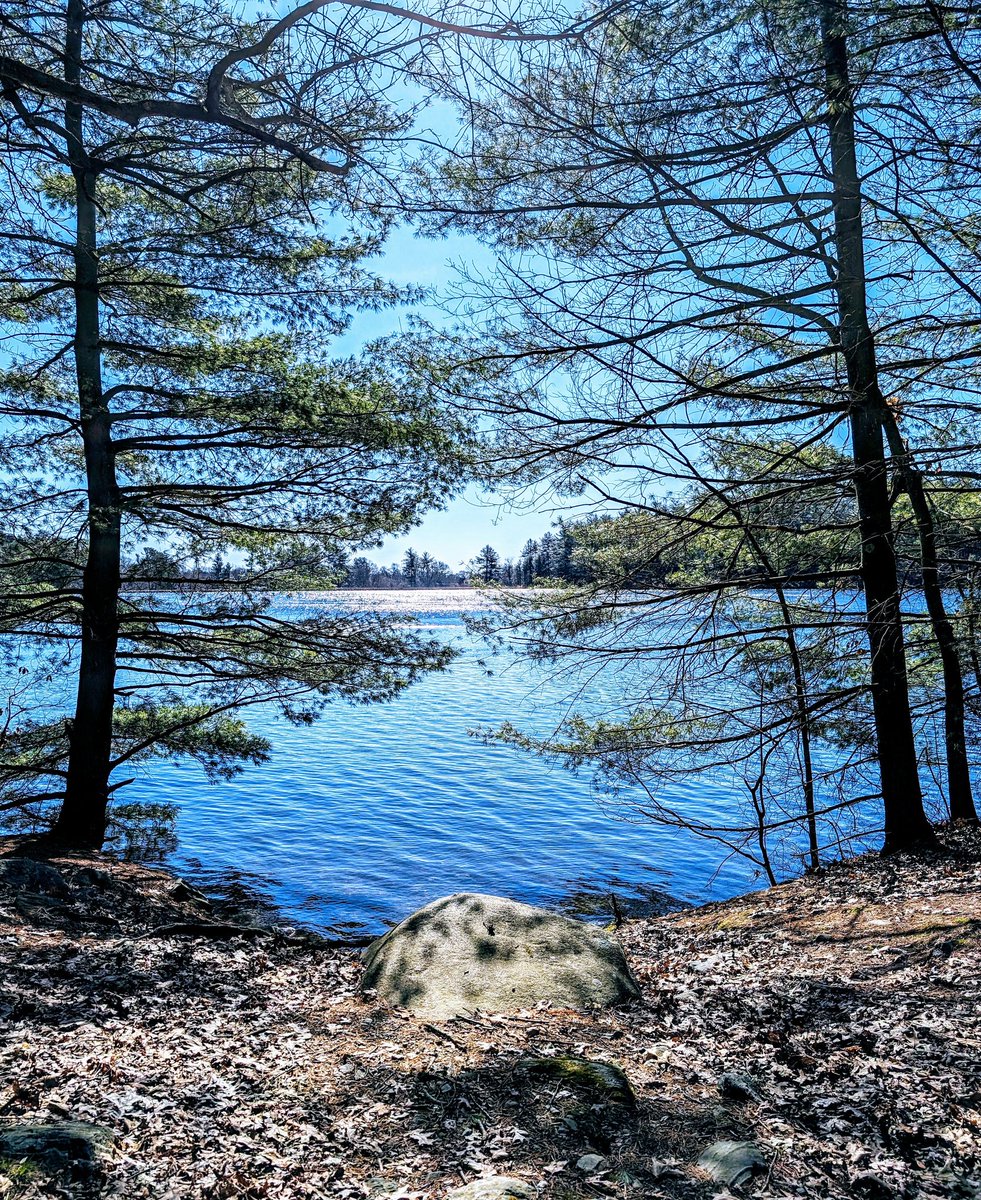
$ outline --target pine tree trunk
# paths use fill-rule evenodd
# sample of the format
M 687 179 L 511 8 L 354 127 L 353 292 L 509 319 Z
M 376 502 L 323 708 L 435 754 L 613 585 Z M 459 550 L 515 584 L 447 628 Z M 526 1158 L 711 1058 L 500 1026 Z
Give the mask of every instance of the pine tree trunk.
M 87 488 L 88 514 L 88 553 L 82 581 L 80 662 L 76 708 L 71 734 L 65 799 L 52 835 L 58 842 L 78 847 L 100 847 L 104 841 L 108 800 L 118 629 L 121 517 L 110 416 L 104 399 L 101 368 L 99 270 L 97 240 L 96 173 L 89 163 L 83 140 L 82 106 L 70 102 L 66 106 L 67 145 L 75 187 L 76 208 L 75 275 L 75 329 L 74 350 Z M 68 0 L 65 75 L 69 84 L 80 81 L 84 11 L 81 0 Z
M 850 423 L 855 488 L 862 544 L 861 576 L 865 598 L 875 734 L 883 797 L 885 834 L 883 850 L 888 853 L 935 843 L 935 836 L 924 812 L 912 721 L 882 423 L 885 406 L 878 380 L 874 341 L 868 319 L 863 228 L 847 44 L 844 29 L 846 10 L 843 0 L 820 0 L 820 7 L 833 187 L 840 345 L 845 364 L 850 394 Z
M 963 673 L 954 630 L 947 613 L 939 576 L 935 523 L 921 476 L 904 441 L 892 411 L 887 408 L 884 424 L 891 455 L 899 465 L 904 489 L 909 497 L 918 531 L 922 587 L 941 661 L 944 689 L 945 745 L 950 813 L 951 821 L 978 821 L 978 816 L 973 797 L 967 751 Z

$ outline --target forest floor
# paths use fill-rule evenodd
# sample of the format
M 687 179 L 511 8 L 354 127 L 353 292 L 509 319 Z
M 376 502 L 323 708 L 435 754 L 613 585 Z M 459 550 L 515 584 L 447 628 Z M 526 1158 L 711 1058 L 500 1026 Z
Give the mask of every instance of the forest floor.
M 329 949 L 313 935 L 199 928 L 225 918 L 173 876 L 98 856 L 50 858 L 60 877 L 0 881 L 0 1133 L 30 1122 L 87 1121 L 111 1130 L 112 1142 L 93 1162 L 49 1169 L 10 1159 L 0 1161 L 0 1197 L 118 1197 L 161 1200 L 343 1197 L 424 1200 L 487 1174 L 517 1176 L 549 1199 L 729 1196 L 695 1164 L 704 1147 L 721 1139 L 755 1143 L 766 1167 L 734 1194 L 768 1197 L 981 1197 L 981 837 L 946 835 L 948 853 L 912 858 L 858 860 L 777 888 L 663 917 L 630 921 L 617 932 L 645 997 L 628 1008 L 594 1014 L 537 1010 L 429 1023 L 359 995 L 360 959 L 354 950 Z M 523 1058 L 568 1053 L 615 1063 L 628 1075 L 637 1104 L 623 1104 L 521 1069 Z M 25 848 L 0 841 L 0 866 Z

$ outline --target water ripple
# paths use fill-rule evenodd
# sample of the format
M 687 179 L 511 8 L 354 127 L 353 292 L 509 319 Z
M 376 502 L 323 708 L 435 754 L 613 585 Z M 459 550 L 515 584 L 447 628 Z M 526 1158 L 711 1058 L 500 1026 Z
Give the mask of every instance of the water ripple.
M 228 782 L 210 785 L 193 766 L 159 762 L 132 790 L 129 798 L 146 802 L 177 801 L 179 846 L 170 863 L 219 891 L 228 878 L 241 890 L 253 877 L 260 903 L 272 903 L 295 922 L 323 930 L 380 929 L 437 896 L 460 890 L 493 891 L 533 903 L 591 913 L 608 912 L 607 894 L 615 890 L 626 908 L 663 905 L 666 894 L 682 899 L 730 894 L 755 884 L 750 867 L 735 860 L 721 867 L 723 851 L 681 832 L 618 819 L 598 801 L 589 780 L 505 747 L 485 744 L 469 731 L 508 720 L 521 728 L 543 732 L 555 727 L 568 710 L 565 689 L 522 660 L 495 659 L 491 675 L 482 661 L 483 650 L 467 636 L 460 613 L 464 606 L 459 594 L 427 603 L 426 624 L 465 651 L 447 673 L 427 679 L 391 703 L 371 707 L 334 704 L 314 727 L 295 728 L 269 712 L 254 712 L 249 722 L 273 743 L 272 760 Z M 700 778 L 678 786 L 670 801 L 721 814 L 731 799 L 725 789 Z M 293 601 L 294 612 L 323 603 L 322 597 L 306 596 Z M 596 690 L 588 700 L 603 702 Z

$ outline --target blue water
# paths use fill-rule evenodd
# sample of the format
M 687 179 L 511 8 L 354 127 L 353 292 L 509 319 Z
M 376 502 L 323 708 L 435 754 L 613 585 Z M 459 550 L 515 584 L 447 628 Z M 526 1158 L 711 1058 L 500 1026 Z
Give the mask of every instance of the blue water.
M 608 894 L 614 891 L 627 909 L 730 895 L 760 883 L 752 866 L 716 844 L 630 816 L 630 793 L 617 805 L 599 793 L 591 780 L 509 747 L 487 744 L 470 732 L 506 721 L 538 734 L 552 729 L 570 709 L 570 681 L 551 678 L 519 656 L 493 655 L 466 631 L 460 609 L 479 603 L 469 594 L 403 593 L 394 600 L 434 609 L 421 614 L 421 624 L 462 651 L 447 673 L 429 677 L 391 703 L 371 706 L 332 705 L 315 726 L 298 728 L 267 712 L 253 711 L 248 723 L 272 741 L 272 759 L 227 782 L 209 783 L 195 765 L 155 762 L 126 792 L 127 801 L 179 804 L 176 851 L 165 861 L 206 888 L 259 894 L 290 921 L 323 931 L 380 930 L 433 898 L 464 889 L 491 892 L 550 907 L 608 914 Z M 730 789 L 702 778 L 674 786 L 673 803 L 721 816 L 732 803 Z M 595 682 L 573 701 L 596 709 L 604 697 Z M 288 602 L 298 616 L 323 600 L 300 597 Z

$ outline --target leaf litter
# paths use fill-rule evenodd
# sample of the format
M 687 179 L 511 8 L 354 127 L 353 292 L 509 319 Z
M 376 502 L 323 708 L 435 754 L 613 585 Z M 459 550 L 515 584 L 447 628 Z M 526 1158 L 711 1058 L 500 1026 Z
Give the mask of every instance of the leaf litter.
M 112 1131 L 113 1151 L 91 1163 L 0 1162 L 0 1197 L 304 1200 L 333 1196 L 372 1200 L 428 1200 L 485 1175 L 523 1178 L 544 1197 L 807 1197 L 938 1200 L 981 1196 L 981 912 L 981 837 L 975 832 L 946 832 L 947 853 L 886 860 L 869 857 L 735 900 L 625 924 L 617 931 L 645 997 L 628 1008 L 597 1013 L 536 1009 L 426 1023 L 360 993 L 361 956 L 301 931 L 251 927 L 240 932 L 203 897 L 166 873 L 96 855 L 55 856 L 45 862 L 57 875 L 27 870 L 21 841 L 0 844 L 0 979 L 0 1132 L 41 1122 L 84 1121 Z M 626 1073 L 637 1102 L 629 1107 L 561 1072 L 529 1071 L 522 1064 L 551 1056 L 611 1064 Z M 727 1187 L 698 1161 L 718 1143 L 739 1144 L 758 1167 Z

